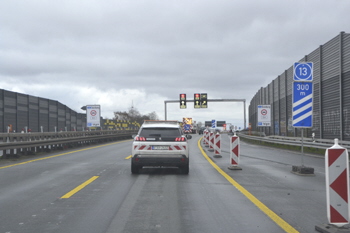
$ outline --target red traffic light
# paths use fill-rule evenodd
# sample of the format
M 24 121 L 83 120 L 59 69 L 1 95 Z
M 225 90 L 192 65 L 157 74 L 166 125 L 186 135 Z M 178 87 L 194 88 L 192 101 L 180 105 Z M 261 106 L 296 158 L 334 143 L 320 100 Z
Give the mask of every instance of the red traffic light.
M 180 94 L 180 108 L 182 109 L 186 109 L 186 94 Z

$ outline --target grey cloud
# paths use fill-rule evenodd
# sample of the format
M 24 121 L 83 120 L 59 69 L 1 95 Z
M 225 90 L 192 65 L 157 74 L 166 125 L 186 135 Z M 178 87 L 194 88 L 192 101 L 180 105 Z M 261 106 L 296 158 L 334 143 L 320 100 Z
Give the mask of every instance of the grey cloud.
M 48 2 L 36 0 L 20 1 L 9 1 L 5 0 L 0 10 L 0 78 L 3 83 L 12 83 L 19 90 L 24 90 L 29 94 L 33 94 L 28 86 L 36 90 L 35 95 L 54 99 L 76 108 L 90 98 L 87 93 L 72 97 L 67 87 L 96 88 L 100 95 L 107 92 L 112 96 L 122 90 L 143 90 L 145 95 L 136 101 L 146 107 L 152 106 L 162 116 L 164 99 L 176 99 L 179 93 L 186 93 L 190 96 L 196 92 L 207 92 L 211 98 L 246 98 L 248 103 L 261 86 L 265 86 L 287 69 L 296 61 L 334 37 L 341 31 L 349 32 L 350 17 L 347 11 L 350 5 L 349 1 L 279 1 L 230 1 L 226 0 L 212 1 L 201 0 L 189 1 L 169 1 L 155 0 L 145 1 L 113 0 L 97 1 L 93 0 Z M 57 86 L 57 92 L 43 91 L 38 85 Z M 124 104 L 116 102 L 115 108 L 125 108 Z M 213 114 L 209 108 L 205 114 L 209 115 Z M 188 112 L 199 116 L 199 112 Z M 132 102 L 124 98 L 123 102 Z M 185 114 L 181 111 L 177 117 Z

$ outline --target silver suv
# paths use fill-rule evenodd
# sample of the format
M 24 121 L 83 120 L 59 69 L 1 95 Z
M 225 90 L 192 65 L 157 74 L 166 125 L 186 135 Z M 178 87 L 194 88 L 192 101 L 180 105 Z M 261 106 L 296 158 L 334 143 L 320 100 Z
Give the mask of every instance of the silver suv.
M 134 138 L 132 148 L 131 171 L 133 174 L 137 174 L 142 167 L 147 166 L 155 166 L 176 167 L 180 168 L 183 174 L 189 174 L 189 149 L 187 140 L 193 137 L 190 135 L 184 135 L 177 121 L 145 121 L 141 127 L 138 133 Z

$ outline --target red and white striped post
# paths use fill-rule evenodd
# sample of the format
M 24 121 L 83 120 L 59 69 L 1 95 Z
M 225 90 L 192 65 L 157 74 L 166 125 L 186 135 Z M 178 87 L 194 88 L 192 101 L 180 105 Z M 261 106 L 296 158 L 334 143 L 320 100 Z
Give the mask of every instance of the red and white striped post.
M 209 147 L 209 131 L 205 130 L 203 131 L 204 135 L 204 141 L 205 147 Z
M 218 133 L 214 135 L 214 157 L 219 158 L 223 157 L 221 155 L 221 134 Z
M 235 134 L 231 137 L 230 138 L 230 165 L 228 168 L 232 170 L 241 170 L 243 169 L 238 166 L 239 165 L 240 153 L 240 142 L 239 137 Z
M 209 134 L 209 149 L 207 150 L 211 151 L 214 151 L 214 134 L 215 133 L 211 132 Z
M 326 179 L 327 201 L 327 215 L 329 223 L 338 227 L 341 227 L 349 223 L 350 210 L 349 207 L 349 164 L 348 153 L 347 149 L 342 147 L 338 145 L 338 139 L 335 139 L 335 143 L 332 147 L 327 149 L 325 156 Z

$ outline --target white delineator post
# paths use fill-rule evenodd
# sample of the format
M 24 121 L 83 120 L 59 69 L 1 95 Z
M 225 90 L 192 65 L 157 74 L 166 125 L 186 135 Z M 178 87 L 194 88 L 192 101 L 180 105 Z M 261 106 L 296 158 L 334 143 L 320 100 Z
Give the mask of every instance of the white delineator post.
M 335 144 L 331 147 L 326 150 L 325 159 L 326 180 L 327 202 L 327 215 L 329 223 L 338 227 L 341 227 L 349 223 L 350 210 L 349 207 L 349 164 L 348 153 L 347 149 L 342 147 L 338 145 L 338 139 L 335 139 Z
M 221 154 L 221 134 L 218 133 L 214 135 L 214 157 L 222 157 Z
M 238 166 L 239 165 L 240 149 L 240 142 L 239 137 L 235 134 L 231 137 L 230 138 L 230 165 L 228 168 L 232 170 L 241 170 L 243 169 Z

